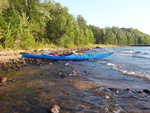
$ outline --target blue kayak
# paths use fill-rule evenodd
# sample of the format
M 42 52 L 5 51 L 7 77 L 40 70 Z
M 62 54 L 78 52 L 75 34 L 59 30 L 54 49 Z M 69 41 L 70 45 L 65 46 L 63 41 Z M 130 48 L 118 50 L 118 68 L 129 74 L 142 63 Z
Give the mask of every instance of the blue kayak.
M 48 55 L 40 54 L 36 54 L 24 53 L 22 54 L 22 58 L 26 58 L 37 59 L 41 59 L 56 60 L 71 60 L 78 61 L 92 59 L 102 59 L 110 56 L 114 53 L 111 52 L 109 53 L 101 53 L 91 54 L 85 53 L 81 56 L 77 55 L 78 54 L 64 55 L 60 55 L 56 56 L 58 55 L 54 55 L 46 54 Z

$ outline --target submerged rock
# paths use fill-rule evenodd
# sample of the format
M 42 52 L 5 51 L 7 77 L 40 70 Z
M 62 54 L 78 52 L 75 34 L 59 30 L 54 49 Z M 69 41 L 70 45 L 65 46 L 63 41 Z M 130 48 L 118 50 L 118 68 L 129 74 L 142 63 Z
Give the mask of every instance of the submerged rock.
M 56 105 L 52 106 L 52 107 L 49 111 L 49 113 L 59 113 L 60 111 L 60 106 Z
M 106 99 L 110 99 L 110 96 L 106 95 L 105 96 Z
M 118 94 L 119 92 L 120 91 L 116 88 L 107 88 L 110 90 L 113 92 L 114 92 Z
M 150 90 L 148 89 L 144 89 L 143 92 L 147 94 L 150 94 Z
M 77 76 L 78 74 L 78 72 L 74 71 L 72 73 L 73 76 Z

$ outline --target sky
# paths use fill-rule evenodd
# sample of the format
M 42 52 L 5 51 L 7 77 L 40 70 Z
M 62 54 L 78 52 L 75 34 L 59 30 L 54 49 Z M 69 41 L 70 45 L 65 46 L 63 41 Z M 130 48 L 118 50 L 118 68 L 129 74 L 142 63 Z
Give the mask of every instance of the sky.
M 53 1 L 61 3 L 61 5 L 66 7 L 68 8 L 70 13 L 75 16 L 80 15 L 81 15 L 84 17 L 88 24 L 91 24 L 97 26 L 101 28 L 106 27 L 113 27 L 111 26 L 123 27 L 130 28 L 128 27 L 136 28 L 145 33 L 150 34 L 150 0 L 53 0 Z

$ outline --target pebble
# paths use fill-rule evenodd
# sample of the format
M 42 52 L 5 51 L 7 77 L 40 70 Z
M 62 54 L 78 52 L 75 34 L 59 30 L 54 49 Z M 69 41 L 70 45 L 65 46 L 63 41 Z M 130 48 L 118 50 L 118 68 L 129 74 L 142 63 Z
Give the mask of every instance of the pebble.
M 73 74 L 68 74 L 68 77 L 71 77 L 72 75 Z
M 119 90 L 117 90 L 116 93 L 119 94 Z
M 113 110 L 113 113 L 122 113 L 122 111 L 123 111 L 121 107 L 120 107 L 115 110 Z
M 64 72 L 60 71 L 59 73 L 58 71 L 58 75 L 62 78 L 65 78 L 66 76 Z
M 5 83 L 7 81 L 7 77 L 0 77 L 0 83 Z
M 74 71 L 72 73 L 73 76 L 77 76 L 78 74 L 78 72 Z
M 69 63 L 65 63 L 65 66 L 69 66 L 70 64 Z
M 88 74 L 88 72 L 86 70 L 82 71 L 86 74 Z
M 106 99 L 110 99 L 110 98 L 107 94 L 105 97 Z
M 52 107 L 49 112 L 50 113 L 59 113 L 60 111 L 60 106 L 56 105 L 52 106 Z
M 107 88 L 110 90 L 118 94 L 119 92 L 119 90 L 115 88 Z

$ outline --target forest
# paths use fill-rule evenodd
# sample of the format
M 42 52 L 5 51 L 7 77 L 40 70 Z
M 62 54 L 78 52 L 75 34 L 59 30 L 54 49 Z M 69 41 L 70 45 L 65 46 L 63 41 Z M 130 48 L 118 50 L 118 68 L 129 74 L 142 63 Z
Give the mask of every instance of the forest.
M 39 0 L 1 0 L 0 3 L 0 49 L 5 49 L 9 48 L 18 49 L 25 49 L 45 47 L 54 45 L 58 47 L 63 47 L 67 48 L 78 47 L 91 44 L 102 44 L 125 45 L 150 44 L 150 36 L 136 29 L 132 28 L 128 28 L 110 27 L 102 28 L 92 25 L 88 25 L 86 21 L 82 15 L 79 15 L 76 17 L 69 13 L 69 9 L 63 6 L 59 3 L 52 1 L 46 1 L 42 2 Z

